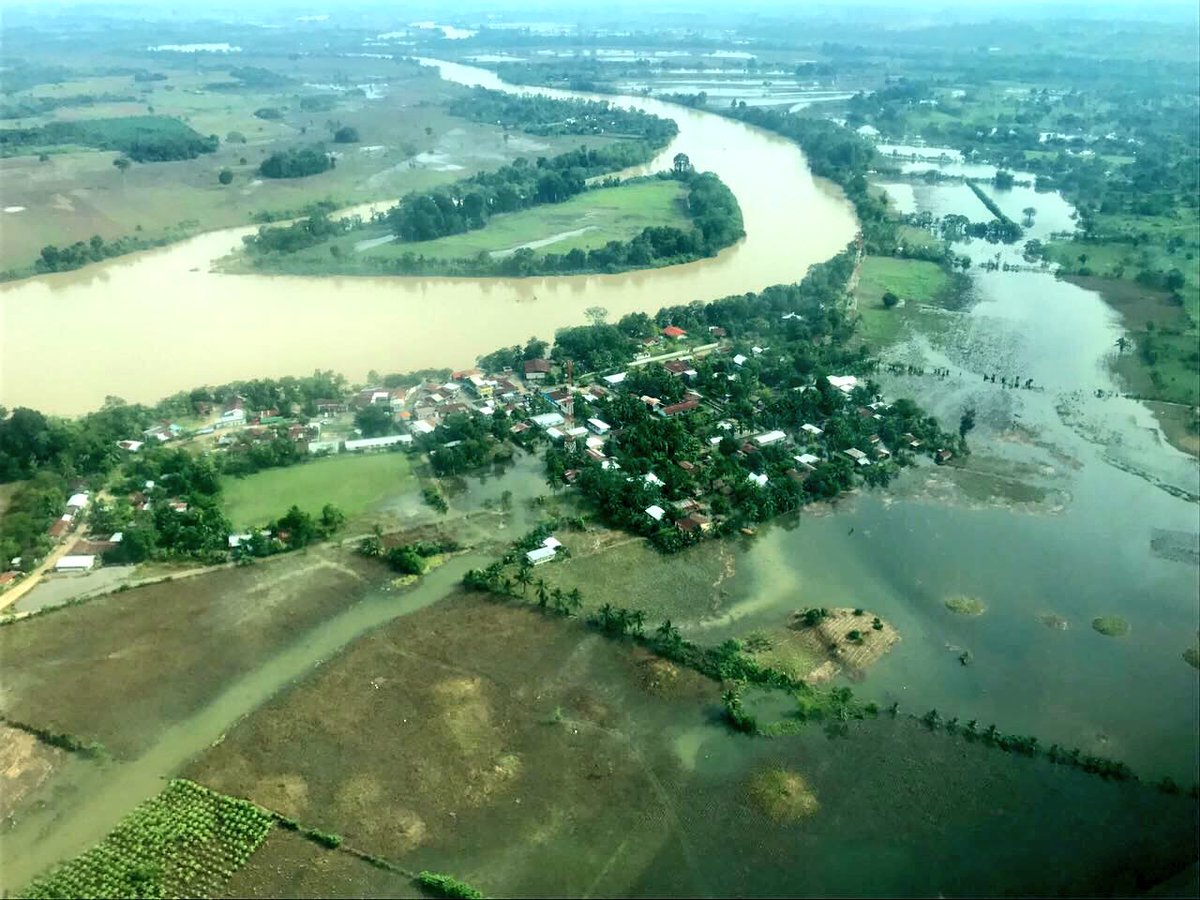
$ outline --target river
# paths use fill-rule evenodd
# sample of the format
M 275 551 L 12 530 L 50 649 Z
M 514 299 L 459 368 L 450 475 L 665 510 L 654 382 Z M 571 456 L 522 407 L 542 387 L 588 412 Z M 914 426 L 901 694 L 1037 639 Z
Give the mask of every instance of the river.
M 599 304 L 613 317 L 799 281 L 811 265 L 829 258 L 851 242 L 857 229 L 852 209 L 835 187 L 814 179 L 799 148 L 792 142 L 726 118 L 649 99 L 603 98 L 678 121 L 679 135 L 644 171 L 664 169 L 677 152 L 686 152 L 698 169 L 716 172 L 739 198 L 747 237 L 714 258 L 679 266 L 614 275 L 510 279 L 340 277 L 330 278 L 217 274 L 210 268 L 254 229 L 242 228 L 212 232 L 166 248 L 123 257 L 75 271 L 29 279 L 0 288 L 0 405 L 27 406 L 58 414 L 78 414 L 98 407 L 108 394 L 143 403 L 194 386 L 331 369 L 361 380 L 369 371 L 400 372 L 429 367 L 466 367 L 484 353 L 537 336 L 551 338 L 556 328 L 585 323 L 584 309 Z M 590 96 L 554 90 L 512 89 L 484 69 L 429 60 L 447 79 L 464 84 L 565 97 Z

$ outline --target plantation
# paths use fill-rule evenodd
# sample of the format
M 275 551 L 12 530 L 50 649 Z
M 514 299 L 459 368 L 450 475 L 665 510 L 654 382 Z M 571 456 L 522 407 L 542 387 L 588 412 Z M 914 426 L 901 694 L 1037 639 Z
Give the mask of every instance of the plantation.
M 269 814 L 251 803 L 219 795 L 187 780 L 175 780 L 157 797 L 141 805 L 112 831 L 99 845 L 32 882 L 20 896 L 32 898 L 89 897 L 202 897 L 218 895 L 229 878 L 245 863 L 265 839 L 273 821 Z

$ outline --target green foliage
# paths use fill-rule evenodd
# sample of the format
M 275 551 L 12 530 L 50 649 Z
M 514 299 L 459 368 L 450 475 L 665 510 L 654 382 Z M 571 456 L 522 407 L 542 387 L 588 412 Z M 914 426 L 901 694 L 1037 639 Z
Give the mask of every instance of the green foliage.
M 449 875 L 427 871 L 422 871 L 417 875 L 416 880 L 419 885 L 441 896 L 449 898 L 462 898 L 462 900 L 479 900 L 484 897 L 483 893 L 472 886 Z
M 356 143 L 360 141 L 359 133 L 357 129 L 351 126 L 342 126 L 335 131 L 333 137 L 334 143 Z
M 218 180 L 221 185 L 229 185 L 233 180 L 233 172 L 227 168 L 222 168 L 218 174 Z
M 101 150 L 120 151 L 136 162 L 148 162 L 192 159 L 203 153 L 211 153 L 217 149 L 218 139 L 214 136 L 204 137 L 180 120 L 164 116 L 130 116 L 117 118 L 101 118 L 51 122 L 41 126 L 0 130 L 0 155 L 36 152 L 38 148 L 68 145 L 77 145 Z
M 333 168 L 335 164 L 333 157 L 320 148 L 310 147 L 271 153 L 260 165 L 257 172 L 264 178 L 282 179 L 305 177 L 321 173 Z
M 90 758 L 101 759 L 109 758 L 108 752 L 104 746 L 98 742 L 85 740 L 70 734 L 46 729 L 0 716 L 0 722 L 8 726 L 32 735 L 45 744 Z
M 251 803 L 220 795 L 187 780 L 175 780 L 157 797 L 140 805 L 94 848 L 31 882 L 18 896 L 29 898 L 87 897 L 159 897 L 218 896 L 233 873 L 244 864 L 265 839 L 271 827 L 272 815 Z

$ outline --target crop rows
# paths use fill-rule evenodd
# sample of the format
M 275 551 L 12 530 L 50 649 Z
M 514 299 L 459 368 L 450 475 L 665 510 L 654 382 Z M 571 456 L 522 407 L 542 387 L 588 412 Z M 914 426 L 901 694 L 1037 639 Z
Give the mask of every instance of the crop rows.
M 264 841 L 273 822 L 269 814 L 249 802 L 220 795 L 187 780 L 174 780 L 159 796 L 140 805 L 94 848 L 34 880 L 21 895 L 28 898 L 150 898 L 211 897 L 220 894 L 226 883 Z

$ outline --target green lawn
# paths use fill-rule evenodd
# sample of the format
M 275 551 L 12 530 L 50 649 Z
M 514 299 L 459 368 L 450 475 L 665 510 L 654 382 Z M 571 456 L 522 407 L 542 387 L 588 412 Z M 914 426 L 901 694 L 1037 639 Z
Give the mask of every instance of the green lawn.
M 545 252 L 563 253 L 576 248 L 585 250 L 603 246 L 611 240 L 624 241 L 636 236 L 646 227 L 670 225 L 686 229 L 692 227 L 685 206 L 686 189 L 680 182 L 651 180 L 617 187 L 591 190 L 558 204 L 544 204 L 528 210 L 496 216 L 483 229 L 424 242 L 387 244 L 365 251 L 362 255 L 396 257 L 409 252 L 440 258 L 460 258 L 513 249 L 528 243 L 549 240 L 566 233 L 587 229 L 583 232 L 545 245 Z M 363 239 L 364 235 L 359 233 L 351 244 Z M 327 256 L 328 250 L 321 246 L 321 253 Z
M 940 303 L 951 293 L 952 279 L 936 264 L 928 261 L 869 256 L 863 260 L 858 286 L 855 293 L 861 318 L 859 338 L 870 347 L 877 348 L 898 339 L 906 320 L 919 313 L 919 306 Z M 905 301 L 903 305 L 889 310 L 882 306 L 882 295 L 889 290 Z
M 400 453 L 383 452 L 369 455 L 345 454 L 285 468 L 266 470 L 242 479 L 228 478 L 223 481 L 224 510 L 236 528 L 261 525 L 282 515 L 293 503 L 308 513 L 317 514 L 326 503 L 332 503 L 353 519 L 380 505 L 385 499 L 412 488 L 416 484 L 407 455 Z

